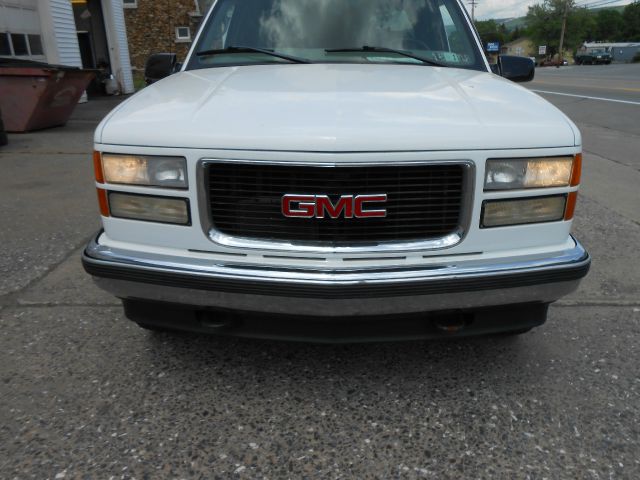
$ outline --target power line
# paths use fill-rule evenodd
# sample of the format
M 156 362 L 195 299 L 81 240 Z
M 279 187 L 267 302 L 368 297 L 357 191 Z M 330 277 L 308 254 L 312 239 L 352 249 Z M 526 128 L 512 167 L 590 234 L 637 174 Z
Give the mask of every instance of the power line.
M 583 3 L 579 3 L 575 5 L 579 7 L 590 8 L 596 8 L 604 6 L 615 3 L 619 3 L 627 0 L 597 0 L 595 1 L 587 1 Z
M 624 6 L 632 2 L 629 0 L 583 0 L 580 2 L 576 2 L 574 6 L 581 7 L 592 8 L 596 8 L 610 4 L 617 3 L 623 3 L 619 6 Z M 508 10 L 512 12 L 514 7 L 510 5 L 511 6 L 506 6 L 495 9 L 490 9 L 490 14 L 491 18 L 495 18 L 497 14 L 499 14 Z M 515 18 L 525 16 L 523 15 L 514 14 L 513 17 Z M 468 3 L 471 5 L 471 2 Z

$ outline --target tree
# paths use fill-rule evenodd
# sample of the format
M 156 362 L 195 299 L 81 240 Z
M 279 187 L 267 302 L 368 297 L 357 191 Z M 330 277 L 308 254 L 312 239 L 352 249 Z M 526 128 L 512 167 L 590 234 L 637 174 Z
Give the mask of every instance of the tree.
M 503 24 L 499 24 L 494 20 L 486 20 L 482 21 L 476 21 L 475 24 L 482 41 L 485 46 L 487 42 L 499 42 L 501 45 L 505 43 L 507 36 L 506 28 Z
M 551 5 L 544 3 L 542 4 L 535 4 L 529 7 L 526 17 L 526 22 L 528 34 L 537 45 L 546 45 L 548 54 L 552 54 L 556 53 L 558 43 L 561 29 L 561 20 Z
M 509 34 L 508 39 L 509 42 L 520 39 L 523 35 L 523 33 L 520 27 L 516 26 L 513 31 Z
M 623 26 L 623 31 L 625 39 L 629 41 L 640 41 L 640 1 L 635 1 L 635 2 L 626 6 L 622 14 Z
M 623 16 L 619 11 L 611 9 L 602 9 L 597 12 L 595 20 L 596 20 L 595 37 L 598 41 L 618 41 L 623 39 Z
M 571 10 L 567 21 L 567 32 L 565 38 L 565 44 L 567 45 L 567 49 L 576 49 L 582 45 L 585 41 L 590 41 L 594 40 L 593 31 L 594 33 L 597 27 L 597 23 L 595 18 L 591 11 L 584 7 L 581 7 Z
M 543 3 L 530 6 L 526 17 L 527 33 L 537 45 L 547 45 L 547 54 L 552 55 L 557 54 L 562 24 L 562 19 L 566 5 L 568 7 L 568 11 L 564 42 L 565 50 L 571 50 L 580 46 L 585 40 L 589 40 L 588 32 L 595 30 L 595 20 L 586 8 L 577 7 L 574 0 L 544 0 Z

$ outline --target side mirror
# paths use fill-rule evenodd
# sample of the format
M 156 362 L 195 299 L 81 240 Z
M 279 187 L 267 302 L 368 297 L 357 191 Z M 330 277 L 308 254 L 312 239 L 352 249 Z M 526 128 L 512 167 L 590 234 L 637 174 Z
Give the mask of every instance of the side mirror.
M 535 67 L 534 63 L 530 58 L 526 57 L 510 56 L 502 55 L 498 57 L 498 62 L 499 74 L 505 78 L 515 82 L 527 82 L 533 80 L 535 73 Z
M 149 85 L 174 73 L 175 73 L 177 64 L 177 55 L 173 53 L 156 53 L 158 54 L 153 54 L 147 59 L 144 76 L 146 84 Z

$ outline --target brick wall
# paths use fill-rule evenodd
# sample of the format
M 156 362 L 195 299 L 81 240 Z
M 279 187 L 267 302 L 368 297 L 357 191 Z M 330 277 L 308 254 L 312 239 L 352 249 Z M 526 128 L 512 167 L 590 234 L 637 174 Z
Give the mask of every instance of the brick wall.
M 176 27 L 189 27 L 193 39 L 200 18 L 188 14 L 197 10 L 193 0 L 137 0 L 137 7 L 124 9 L 131 61 L 132 66 L 134 70 L 142 70 L 149 55 L 153 53 L 166 52 L 173 52 L 178 54 L 178 61 L 183 61 L 191 43 L 181 43 L 176 41 Z

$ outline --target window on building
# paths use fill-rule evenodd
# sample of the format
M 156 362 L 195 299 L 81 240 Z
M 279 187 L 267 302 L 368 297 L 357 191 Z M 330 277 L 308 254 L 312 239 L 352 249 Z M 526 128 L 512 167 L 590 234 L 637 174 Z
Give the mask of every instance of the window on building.
M 185 26 L 186 27 L 176 27 L 176 41 L 179 42 L 190 42 L 191 40 L 191 33 L 190 28 Z
M 32 56 L 43 55 L 44 53 L 41 39 L 41 35 L 32 34 L 27 35 L 28 38 L 30 51 Z
M 126 8 L 137 8 L 137 0 L 123 0 L 123 7 Z
M 25 56 L 29 55 L 29 52 L 27 44 L 27 40 L 26 35 L 22 34 L 11 34 L 11 40 L 13 47 L 15 57 L 16 56 Z
M 0 33 L 0 55 L 5 56 L 11 56 L 12 54 L 10 45 L 9 34 L 2 32 L 4 33 Z

